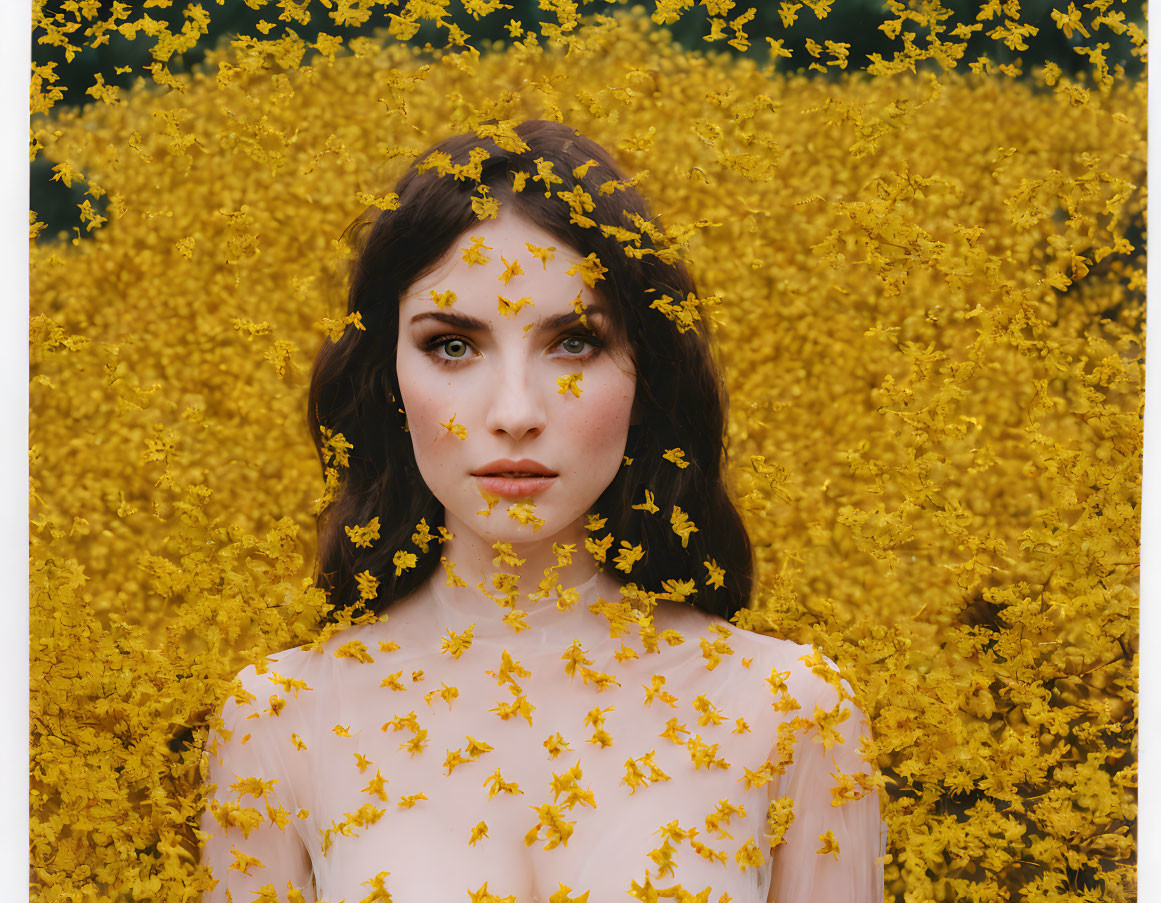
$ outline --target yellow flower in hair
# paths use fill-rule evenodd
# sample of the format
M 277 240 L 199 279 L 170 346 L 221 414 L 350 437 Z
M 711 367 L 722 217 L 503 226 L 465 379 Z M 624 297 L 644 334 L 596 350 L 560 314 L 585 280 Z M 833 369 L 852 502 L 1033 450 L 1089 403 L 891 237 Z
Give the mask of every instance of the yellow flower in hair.
M 654 502 L 654 493 L 646 488 L 645 493 L 645 503 L 630 506 L 634 509 L 646 511 L 652 514 L 657 513 L 660 509 Z
M 684 451 L 678 447 L 673 449 L 667 449 L 662 456 L 664 459 L 676 464 L 679 468 L 683 469 L 689 466 L 689 462 L 684 459 Z
M 645 556 L 644 550 L 638 545 L 631 545 L 626 541 L 622 539 L 621 544 L 622 548 L 617 553 L 615 564 L 616 568 L 627 573 L 631 571 L 633 564 Z
M 584 282 L 589 288 L 593 288 L 598 280 L 604 279 L 604 275 L 608 270 L 601 263 L 597 254 L 593 252 L 587 255 L 583 260 L 573 264 L 566 272 L 569 275 L 580 274 Z
M 686 549 L 689 537 L 693 532 L 697 532 L 698 528 L 689 520 L 688 515 L 675 505 L 671 513 L 671 525 L 673 530 L 681 539 L 682 547 Z
M 542 182 L 545 186 L 545 198 L 551 198 L 551 185 L 555 183 L 563 184 L 563 178 L 554 174 L 552 162 L 542 158 L 538 158 L 534 161 L 537 171 L 536 175 L 532 177 L 534 182 L 537 181 Z
M 481 220 L 498 218 L 500 203 L 499 199 L 492 197 L 486 195 L 490 189 L 485 185 L 481 185 L 478 189 L 482 195 L 479 197 L 472 196 L 471 205 L 473 211 L 477 216 Z
M 359 548 L 370 548 L 375 540 L 379 539 L 379 520 L 377 516 L 364 526 L 344 526 L 344 530 L 354 545 Z
M 393 563 L 395 566 L 395 576 L 399 576 L 406 570 L 415 567 L 418 561 L 416 554 L 398 550 L 393 557 Z

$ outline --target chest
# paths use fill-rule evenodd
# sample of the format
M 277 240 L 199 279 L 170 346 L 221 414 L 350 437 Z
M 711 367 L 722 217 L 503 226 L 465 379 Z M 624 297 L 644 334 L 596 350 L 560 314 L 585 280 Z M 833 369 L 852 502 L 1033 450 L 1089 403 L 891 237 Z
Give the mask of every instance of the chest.
M 314 714 L 308 745 L 312 761 L 296 791 L 297 803 L 311 812 L 301 830 L 309 849 L 320 901 L 363 901 L 380 882 L 393 901 L 506 899 L 527 903 L 588 897 L 590 902 L 633 898 L 632 894 L 679 886 L 701 900 L 763 901 L 770 874 L 765 843 L 766 787 L 747 780 L 769 753 L 770 717 L 742 688 L 705 670 L 702 660 L 679 655 L 621 662 L 598 651 L 574 669 L 558 654 L 524 654 L 506 669 L 502 650 L 480 644 L 458 660 L 445 656 L 400 657 L 389 669 L 352 669 L 344 691 Z

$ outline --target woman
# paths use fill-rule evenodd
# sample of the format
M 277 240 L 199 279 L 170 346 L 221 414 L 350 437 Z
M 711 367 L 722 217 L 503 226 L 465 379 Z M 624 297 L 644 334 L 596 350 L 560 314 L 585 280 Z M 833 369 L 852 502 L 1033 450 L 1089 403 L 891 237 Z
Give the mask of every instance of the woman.
M 657 899 L 878 902 L 883 892 L 878 799 L 858 745 L 869 729 L 831 663 L 808 647 L 738 629 L 728 621 L 751 595 L 751 548 L 723 481 L 724 394 L 696 308 L 692 280 L 607 152 L 565 125 L 529 120 L 512 130 L 493 123 L 439 144 L 415 162 L 397 185 L 398 209 L 384 211 L 364 234 L 352 274 L 348 309 L 362 320 L 317 358 L 308 404 L 322 461 L 344 466 L 339 494 L 320 520 L 319 576 L 345 628 L 240 672 L 243 695 L 227 700 L 211 743 L 203 860 L 219 881 L 207 900 L 534 901 Z

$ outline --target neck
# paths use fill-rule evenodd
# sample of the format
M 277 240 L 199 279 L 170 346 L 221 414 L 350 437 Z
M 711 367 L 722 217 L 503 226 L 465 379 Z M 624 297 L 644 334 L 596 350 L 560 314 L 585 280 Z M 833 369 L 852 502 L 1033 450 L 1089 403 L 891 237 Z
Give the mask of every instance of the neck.
M 447 527 L 453 534 L 453 538 L 444 543 L 439 552 L 447 562 L 432 578 L 443 582 L 447 579 L 446 567 L 449 562 L 455 575 L 467 583 L 470 589 L 497 600 L 509 595 L 515 590 L 514 606 L 525 609 L 536 606 L 540 600 L 554 601 L 557 587 L 561 590 L 586 584 L 598 574 L 598 565 L 584 547 L 585 530 L 579 527 L 579 535 L 562 533 L 546 539 L 537 538 L 521 542 L 511 541 L 511 553 L 501 554 L 494 549 L 492 543 L 466 529 L 462 523 Z M 545 593 L 543 587 L 551 584 L 552 588 Z

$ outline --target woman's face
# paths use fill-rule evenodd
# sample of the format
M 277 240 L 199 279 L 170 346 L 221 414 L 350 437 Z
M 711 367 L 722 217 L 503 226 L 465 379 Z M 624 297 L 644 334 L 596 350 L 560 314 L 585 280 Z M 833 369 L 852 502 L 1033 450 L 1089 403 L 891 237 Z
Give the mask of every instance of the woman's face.
M 627 347 L 613 340 L 610 321 L 595 290 L 586 285 L 580 271 L 567 272 L 581 256 L 546 232 L 508 211 L 468 229 L 431 272 L 414 283 L 401 299 L 396 364 L 403 405 L 419 471 L 430 490 L 445 508 L 445 526 L 455 535 L 464 530 L 486 542 L 570 541 L 583 551 L 585 516 L 622 466 L 635 391 L 636 374 Z M 499 460 L 535 462 L 556 476 L 528 482 L 476 476 Z M 539 530 L 508 515 L 510 507 L 530 502 L 534 516 L 545 521 Z M 483 238 L 485 263 L 469 263 L 463 256 L 474 238 Z M 543 262 L 528 248 L 555 248 L 552 258 Z M 576 299 L 583 303 L 591 333 L 577 316 Z M 488 496 L 500 496 L 487 517 Z

